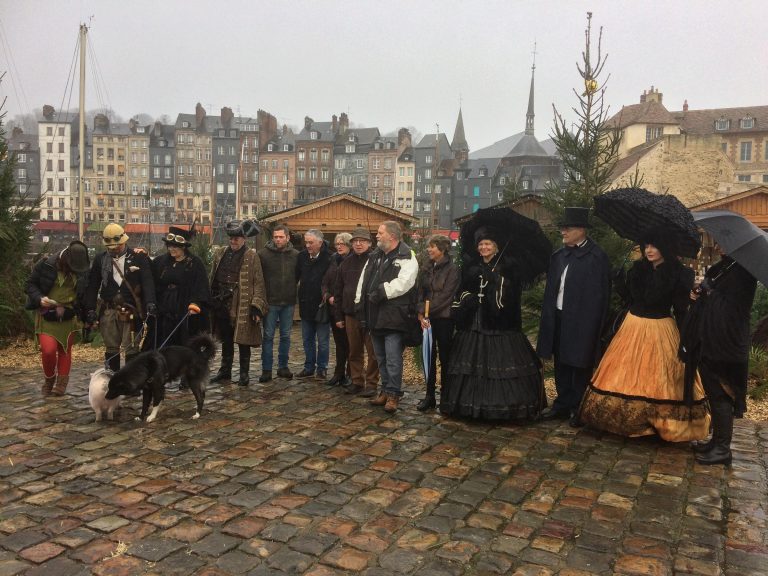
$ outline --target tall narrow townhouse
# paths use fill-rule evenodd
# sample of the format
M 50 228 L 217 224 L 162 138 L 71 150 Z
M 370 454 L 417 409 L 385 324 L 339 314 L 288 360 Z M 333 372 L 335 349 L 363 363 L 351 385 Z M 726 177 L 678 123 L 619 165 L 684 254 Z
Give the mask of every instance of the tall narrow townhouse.
M 292 207 L 295 194 L 295 175 L 296 163 L 295 136 L 285 125 L 282 132 L 267 142 L 260 154 L 260 169 L 261 179 L 258 194 L 258 215 L 274 213 Z
M 211 198 L 212 166 L 212 137 L 207 127 L 206 113 L 201 104 L 197 102 L 195 114 L 178 114 L 175 126 L 176 146 L 176 171 L 175 218 L 178 223 L 191 224 L 195 221 L 210 225 L 213 215 Z
M 348 193 L 366 200 L 373 200 L 368 191 L 369 154 L 373 147 L 373 143 L 380 135 L 378 128 L 349 128 L 349 121 L 346 113 L 341 113 L 337 126 L 335 115 L 333 118 L 332 127 L 337 127 L 333 152 L 334 156 L 333 188 L 335 194 Z
M 257 206 L 259 163 L 259 144 L 260 124 L 258 118 L 243 117 L 239 119 L 240 131 L 240 153 L 238 179 L 237 212 L 241 218 L 253 217 L 257 215 Z
M 72 196 L 77 193 L 76 176 L 71 170 L 73 156 L 76 150 L 79 133 L 79 115 L 67 113 L 57 114 L 52 106 L 46 105 L 43 108 L 43 118 L 38 124 L 38 142 L 40 153 L 40 177 L 42 202 L 39 216 L 40 220 L 65 221 L 74 221 L 73 204 Z
M 396 195 L 394 208 L 412 215 L 414 214 L 415 168 L 415 159 L 411 135 L 407 128 L 401 128 L 398 133 L 398 155 L 396 164 L 395 193 Z
M 334 145 L 338 129 L 338 122 L 315 122 L 311 117 L 305 117 L 304 128 L 296 137 L 295 143 L 296 149 L 296 191 L 293 205 L 301 205 L 330 196 L 333 192 L 333 157 Z
M 414 149 L 415 171 L 416 175 L 415 190 L 415 205 L 413 215 L 418 218 L 422 228 L 430 230 L 439 226 L 439 203 L 435 205 L 433 210 L 433 192 L 436 185 L 441 186 L 441 195 L 445 178 L 439 174 L 444 171 L 444 160 L 453 161 L 453 153 L 445 133 L 425 135 Z
M 149 127 L 140 125 L 133 118 L 128 124 L 129 131 L 126 156 L 127 163 L 126 180 L 128 192 L 127 199 L 127 207 L 128 211 L 127 222 L 134 223 L 149 223 L 151 193 L 150 180 L 150 153 L 149 146 L 150 142 Z
M 41 191 L 40 182 L 40 154 L 38 134 L 25 134 L 21 128 L 15 126 L 8 141 L 8 146 L 10 153 L 15 155 L 16 163 L 13 176 L 15 181 L 20 199 L 33 204 L 39 200 Z
M 398 155 L 397 137 L 378 137 L 374 139 L 368 157 L 368 191 L 367 198 L 371 201 L 390 208 L 395 208 L 395 190 L 396 168 Z
M 94 127 L 91 135 L 93 152 L 92 168 L 86 167 L 84 176 L 85 184 L 85 210 L 91 213 L 94 221 L 102 223 L 113 222 L 126 223 L 128 210 L 128 195 L 126 191 L 127 177 L 127 153 L 131 132 L 128 123 L 112 123 L 105 114 L 97 114 L 94 118 Z M 89 226 L 89 230 L 98 232 L 99 224 Z
M 149 221 L 154 224 L 164 224 L 175 222 L 174 183 L 174 171 L 176 150 L 175 145 L 175 126 L 162 123 L 158 121 L 152 126 L 149 136 L 150 177 L 149 184 L 151 194 L 149 200 Z

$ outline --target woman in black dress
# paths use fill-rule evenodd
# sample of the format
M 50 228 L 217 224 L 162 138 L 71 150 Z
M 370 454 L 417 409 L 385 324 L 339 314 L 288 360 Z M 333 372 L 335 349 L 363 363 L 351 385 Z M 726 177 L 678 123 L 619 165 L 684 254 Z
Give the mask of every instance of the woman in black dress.
M 207 310 L 209 298 L 209 286 L 205 267 L 201 259 L 189 252 L 191 232 L 175 227 L 170 227 L 168 235 L 164 239 L 168 252 L 154 259 L 152 265 L 157 301 L 158 313 L 156 337 L 150 345 L 158 347 L 176 344 L 184 345 L 193 335 L 209 331 Z
M 519 264 L 506 242 L 503 246 L 505 254 L 500 254 L 499 240 L 506 234 L 501 230 L 489 227 L 479 227 L 474 235 L 475 245 L 464 252 L 461 283 L 459 289 L 459 299 L 454 305 L 457 328 L 451 351 L 451 362 L 441 394 L 440 411 L 447 415 L 494 420 L 536 417 L 545 405 L 542 365 L 526 336 L 521 331 L 521 296 L 523 283 L 532 279 L 522 279 Z

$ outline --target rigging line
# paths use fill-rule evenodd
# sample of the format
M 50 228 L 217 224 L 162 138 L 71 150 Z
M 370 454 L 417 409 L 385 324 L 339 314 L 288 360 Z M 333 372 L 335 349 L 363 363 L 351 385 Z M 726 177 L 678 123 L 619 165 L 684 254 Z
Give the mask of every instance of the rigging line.
M 0 38 L 2 38 L 2 44 L 4 49 L 11 73 L 11 83 L 19 106 L 24 114 L 29 115 L 30 109 L 26 94 L 24 90 L 20 75 L 14 59 L 11 47 L 8 41 L 3 21 L 0 17 Z M 21 99 L 19 96 L 19 89 L 21 92 Z M 14 76 L 18 82 L 18 89 L 17 83 L 14 79 Z
M 92 82 L 93 80 L 94 91 L 98 105 L 98 109 L 101 109 L 104 114 L 107 115 L 107 111 L 104 98 L 102 91 L 102 82 L 94 58 L 92 49 L 87 51 L 87 53 L 93 74 L 91 74 Z
M 93 36 L 91 36 L 91 43 L 90 41 L 91 50 L 90 50 L 92 59 L 94 63 L 94 68 L 96 72 L 101 83 L 106 102 L 111 111 L 111 99 L 107 85 L 104 79 L 104 75 L 100 66 L 96 50 L 96 46 L 93 40 Z

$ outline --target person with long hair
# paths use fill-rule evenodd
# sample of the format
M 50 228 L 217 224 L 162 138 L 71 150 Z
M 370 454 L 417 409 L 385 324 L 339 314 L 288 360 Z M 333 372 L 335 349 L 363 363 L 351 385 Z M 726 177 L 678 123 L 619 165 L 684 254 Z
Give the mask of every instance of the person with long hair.
M 44 379 L 41 390 L 43 395 L 64 396 L 67 387 L 72 360 L 72 346 L 82 326 L 81 320 L 85 320 L 84 298 L 88 279 L 87 274 L 90 268 L 87 248 L 82 242 L 74 241 L 65 249 L 39 261 L 35 266 L 26 286 L 26 292 L 28 296 L 27 308 L 39 311 L 35 318 L 35 333 L 40 350 Z
M 454 332 L 454 322 L 450 315 L 451 306 L 460 281 L 458 269 L 451 259 L 450 252 L 451 245 L 448 237 L 435 234 L 427 240 L 428 260 L 422 268 L 419 286 L 418 317 L 423 329 L 432 328 L 433 337 L 430 358 L 429 376 L 426 382 L 426 394 L 417 406 L 417 410 L 426 411 L 436 407 L 436 368 L 438 352 L 441 366 L 440 375 L 441 388 L 447 381 L 447 372 Z M 428 315 L 425 315 L 427 302 L 429 302 Z
M 588 426 L 621 435 L 633 437 L 657 434 L 666 441 L 677 442 L 701 439 L 707 436 L 710 418 L 702 384 L 697 375 L 688 399 L 685 390 L 685 366 L 677 356 L 680 341 L 679 328 L 687 312 L 690 292 L 693 286 L 694 273 L 677 259 L 674 243 L 661 229 L 647 231 L 641 243 L 643 257 L 636 261 L 628 272 L 624 292 L 629 304 L 628 312 L 596 370 L 582 402 L 580 420 Z

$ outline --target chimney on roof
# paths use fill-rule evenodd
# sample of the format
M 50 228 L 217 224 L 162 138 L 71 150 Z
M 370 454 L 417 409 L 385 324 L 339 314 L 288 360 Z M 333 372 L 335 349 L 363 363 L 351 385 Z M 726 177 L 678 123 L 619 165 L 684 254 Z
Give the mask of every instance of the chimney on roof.
M 221 107 L 221 120 L 223 127 L 230 130 L 232 123 L 234 116 L 232 109 L 228 107 Z
M 338 118 L 336 114 L 332 115 L 332 130 L 333 134 L 337 134 L 338 130 Z
M 659 90 L 652 85 L 650 89 L 647 93 L 647 95 L 644 91 L 645 98 L 641 97 L 641 102 L 655 102 L 661 104 L 663 98 L 663 94 L 659 92 Z
M 304 123 L 304 129 L 308 131 L 310 130 L 314 121 L 311 117 L 307 116 L 305 116 Z
M 128 123 L 130 131 L 134 133 L 138 124 L 137 120 L 135 118 L 131 118 Z
M 687 112 L 689 108 L 689 106 L 686 98 L 683 105 L 683 112 Z
M 644 90 L 640 97 L 640 103 L 645 103 L 646 101 L 647 92 L 648 91 Z
M 103 129 L 106 133 L 109 129 L 110 122 L 108 117 L 104 114 L 97 114 L 94 118 L 94 130 L 99 129 Z
M 282 135 L 284 135 L 284 136 L 288 134 L 288 128 L 287 124 L 283 124 L 282 129 Z
M 53 106 L 47 104 L 43 106 L 43 115 L 46 121 L 51 121 L 54 119 L 55 114 L 55 110 Z
M 404 149 L 412 146 L 412 137 L 408 128 L 401 128 L 398 132 L 398 148 Z
M 163 132 L 163 126 L 162 124 L 158 119 L 154 124 L 153 132 L 156 137 L 158 137 L 162 136 Z
M 204 120 L 206 116 L 205 108 L 198 102 L 195 107 L 196 125 L 198 127 L 202 126 Z
M 349 123 L 348 116 L 346 113 L 342 112 L 340 116 L 339 123 L 339 128 L 341 133 L 344 134 L 346 133 L 349 127 Z
M 18 137 L 19 136 L 23 134 L 23 129 L 20 127 L 14 127 L 12 131 L 12 138 Z

